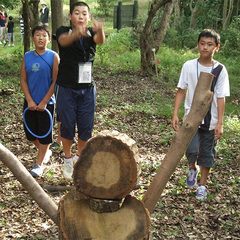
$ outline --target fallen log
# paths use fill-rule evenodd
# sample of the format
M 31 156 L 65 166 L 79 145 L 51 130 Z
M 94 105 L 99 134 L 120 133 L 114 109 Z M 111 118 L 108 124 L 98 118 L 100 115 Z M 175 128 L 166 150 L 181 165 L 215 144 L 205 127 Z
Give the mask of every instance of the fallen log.
M 196 87 L 192 105 L 191 110 L 183 124 L 179 130 L 176 134 L 166 155 L 158 169 L 156 174 L 142 200 L 146 208 L 152 213 L 165 187 L 176 167 L 178 163 L 184 155 L 187 148 L 192 139 L 207 113 L 209 109 L 212 102 L 213 96 L 213 92 L 210 91 L 213 77 L 213 74 L 201 72 L 200 75 L 197 86 Z
M 0 159 L 11 171 L 18 180 L 29 193 L 30 195 L 43 210 L 57 225 L 59 225 L 58 212 L 58 207 L 57 205 L 48 195 L 41 187 L 37 182 L 26 169 L 16 156 L 0 143 Z

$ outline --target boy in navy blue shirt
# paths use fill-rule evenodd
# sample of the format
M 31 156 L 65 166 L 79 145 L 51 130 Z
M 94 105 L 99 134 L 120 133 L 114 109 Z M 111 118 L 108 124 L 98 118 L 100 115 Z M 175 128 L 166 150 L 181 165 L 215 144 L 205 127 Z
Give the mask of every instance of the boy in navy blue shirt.
M 97 22 L 93 19 L 92 19 L 94 26 L 93 28 L 87 26 L 91 16 L 89 6 L 83 2 L 77 2 L 72 5 L 68 17 L 72 24 L 72 27 L 65 27 L 63 26 L 57 29 L 56 35 L 59 48 L 60 62 L 58 75 L 56 83 L 56 87 L 55 91 L 56 95 L 57 111 L 61 120 L 61 127 L 60 131 L 61 135 L 64 153 L 65 154 L 64 161 L 63 176 L 67 179 L 72 179 L 73 167 L 73 160 L 71 150 L 72 143 L 75 136 L 75 129 L 76 123 L 78 130 L 78 149 L 74 160 L 77 161 L 82 149 L 85 145 L 86 141 L 92 136 L 96 98 L 95 85 L 92 76 L 92 69 L 96 48 L 96 44 L 100 44 L 104 43 L 105 39 L 103 28 L 103 22 Z

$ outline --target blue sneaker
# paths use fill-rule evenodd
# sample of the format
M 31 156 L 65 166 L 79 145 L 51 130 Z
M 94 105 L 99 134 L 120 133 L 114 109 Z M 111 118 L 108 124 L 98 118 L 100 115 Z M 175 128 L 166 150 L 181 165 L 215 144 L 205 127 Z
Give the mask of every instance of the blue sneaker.
M 41 177 L 43 173 L 43 169 L 44 171 L 43 167 L 42 167 L 39 165 L 34 165 L 33 169 L 30 171 L 30 174 L 34 177 Z
M 197 177 L 199 172 L 199 168 L 193 169 L 194 168 L 190 168 L 188 172 L 188 174 L 186 182 L 188 187 L 191 188 L 192 188 L 196 185 L 197 181 Z
M 201 185 L 199 185 L 197 189 L 197 193 L 196 197 L 198 200 L 202 200 L 206 199 L 207 195 L 207 188 L 205 186 Z

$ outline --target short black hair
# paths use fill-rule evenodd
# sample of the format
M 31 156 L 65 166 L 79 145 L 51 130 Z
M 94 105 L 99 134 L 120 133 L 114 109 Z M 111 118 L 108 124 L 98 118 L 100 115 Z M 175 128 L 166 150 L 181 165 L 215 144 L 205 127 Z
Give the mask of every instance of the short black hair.
M 70 13 L 72 14 L 75 8 L 75 7 L 80 6 L 86 6 L 87 7 L 89 12 L 90 12 L 90 7 L 88 6 L 89 5 L 84 2 L 77 2 L 73 4 L 70 8 Z
M 201 37 L 212 38 L 214 39 L 217 46 L 220 44 L 220 36 L 218 32 L 212 29 L 205 29 L 199 34 L 198 41 L 199 42 Z
M 11 16 L 9 16 L 9 20 L 13 20 L 13 17 Z
M 49 39 L 51 35 L 50 34 L 50 28 L 48 26 L 44 25 L 39 25 L 35 26 L 32 30 L 32 36 L 34 36 L 34 33 L 37 31 L 46 31 L 48 33 Z

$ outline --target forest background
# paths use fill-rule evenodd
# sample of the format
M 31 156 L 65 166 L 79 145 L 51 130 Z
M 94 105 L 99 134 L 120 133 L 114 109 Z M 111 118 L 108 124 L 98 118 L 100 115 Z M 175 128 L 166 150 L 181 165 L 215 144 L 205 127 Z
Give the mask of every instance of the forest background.
M 113 29 L 113 6 L 117 5 L 117 1 L 88 0 L 92 15 L 97 19 L 105 18 L 105 31 L 108 39 L 104 45 L 98 46 L 95 64 L 95 77 L 97 85 L 98 93 L 94 134 L 105 129 L 116 130 L 126 133 L 137 142 L 142 160 L 142 173 L 141 188 L 134 193 L 140 200 L 145 193 L 146 187 L 154 176 L 171 143 L 174 132 L 171 128 L 171 119 L 177 84 L 183 62 L 198 56 L 196 49 L 197 38 L 200 31 L 205 28 L 214 28 L 220 33 L 221 37 L 220 51 L 213 57 L 224 64 L 228 70 L 231 88 L 231 96 L 226 99 L 226 108 L 224 124 L 224 135 L 218 145 L 217 166 L 212 172 L 209 182 L 210 195 L 205 203 L 195 202 L 193 193 L 185 188 L 187 166 L 184 157 L 169 182 L 152 216 L 152 239 L 199 239 L 209 237 L 209 239 L 240 239 L 239 219 L 240 211 L 238 206 L 240 201 L 239 152 L 240 132 L 239 109 L 240 81 L 239 57 L 240 49 L 240 31 L 239 0 L 209 1 L 200 0 L 194 1 L 152 1 L 138 0 L 138 17 L 134 28 Z M 29 170 L 36 152 L 25 139 L 22 127 L 22 102 L 23 96 L 19 84 L 20 63 L 24 52 L 24 46 L 20 44 L 21 40 L 19 21 L 24 1 L 1 0 L 0 3 L 5 5 L 7 13 L 13 16 L 15 24 L 15 47 L 0 46 L 0 108 L 1 116 L 0 123 L 1 143 L 10 149 Z M 57 230 L 41 210 L 35 204 L 5 166 L 0 162 L 1 195 L 0 200 L 0 235 L 4 240 L 12 237 L 20 239 L 49 239 L 49 235 L 56 240 Z M 38 180 L 42 186 L 47 184 L 68 186 L 72 184 L 64 181 L 61 176 L 62 150 L 54 151 L 52 162 L 46 167 L 46 178 Z M 144 33 L 149 14 L 154 8 L 154 2 L 161 5 L 154 14 L 149 30 L 150 36 L 147 49 L 141 46 L 141 38 L 145 37 Z M 63 0 L 63 23 L 68 25 L 67 15 L 69 10 L 69 1 Z M 144 50 L 149 57 L 150 66 L 146 70 L 142 60 Z M 162 40 L 156 37 L 159 27 L 166 24 L 168 31 L 160 31 Z M 40 1 L 32 0 L 28 2 L 30 10 L 35 5 L 40 9 Z M 57 202 L 65 193 L 49 193 Z M 165 11 L 168 7 L 173 4 L 167 20 Z M 133 1 L 122 1 L 123 4 L 133 4 Z M 183 106 L 179 115 L 183 117 Z M 36 214 L 33 221 L 31 213 Z M 47 4 L 51 6 L 50 1 L 46 0 Z M 153 56 L 152 48 L 156 48 Z

